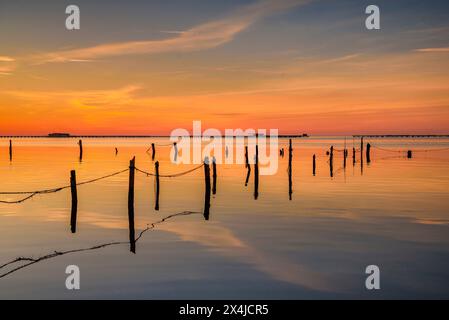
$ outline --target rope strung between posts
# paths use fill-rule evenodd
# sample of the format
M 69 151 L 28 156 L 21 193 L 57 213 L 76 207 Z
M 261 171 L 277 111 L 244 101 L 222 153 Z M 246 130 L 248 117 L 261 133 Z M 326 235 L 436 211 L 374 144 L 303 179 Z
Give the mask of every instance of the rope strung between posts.
M 164 177 L 169 178 L 182 176 L 197 170 L 204 166 L 204 164 L 202 164 L 192 169 L 178 173 L 172 174 L 167 174 L 165 175 L 159 174 L 159 177 Z M 136 171 L 140 172 L 147 175 L 148 176 L 156 176 L 156 174 L 155 173 L 151 173 L 140 169 L 136 167 Z
M 24 198 L 19 200 L 11 201 L 0 200 L 0 203 L 11 204 L 15 204 L 23 202 L 35 196 L 35 195 L 42 194 L 55 193 L 65 189 L 70 188 L 70 185 L 65 186 L 51 189 L 49 189 L 32 191 L 10 192 L 0 192 L 1 195 L 16 195 L 25 194 L 29 195 Z M 123 170 L 97 178 L 81 182 L 76 184 L 78 186 L 87 184 L 91 183 L 111 177 L 125 172 L 129 170 L 128 168 Z
M 413 152 L 432 152 L 445 151 L 449 150 L 449 147 L 444 147 L 446 148 L 422 149 L 413 149 Z M 397 152 L 399 153 L 404 152 L 404 153 L 408 151 L 409 150 L 394 149 L 380 148 L 382 147 L 374 146 L 372 144 L 372 147 L 382 151 L 389 152 Z

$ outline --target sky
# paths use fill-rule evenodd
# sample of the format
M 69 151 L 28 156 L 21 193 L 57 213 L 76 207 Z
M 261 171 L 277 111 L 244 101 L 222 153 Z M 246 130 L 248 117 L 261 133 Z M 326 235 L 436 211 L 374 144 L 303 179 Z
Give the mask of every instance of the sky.
M 64 1 L 0 1 L 0 135 L 23 135 L 68 132 L 72 134 L 122 134 L 139 135 L 168 134 L 177 127 L 191 130 L 193 120 L 202 121 L 202 128 L 233 129 L 278 129 L 280 134 L 344 135 L 357 134 L 449 134 L 449 3 L 445 0 L 371 0 L 238 0 L 216 1 L 205 0 L 123 1 L 78 0 Z M 365 25 L 365 7 L 375 3 L 381 10 L 381 30 L 366 30 Z M 81 13 L 81 30 L 67 30 L 65 8 L 72 3 L 78 5 Z

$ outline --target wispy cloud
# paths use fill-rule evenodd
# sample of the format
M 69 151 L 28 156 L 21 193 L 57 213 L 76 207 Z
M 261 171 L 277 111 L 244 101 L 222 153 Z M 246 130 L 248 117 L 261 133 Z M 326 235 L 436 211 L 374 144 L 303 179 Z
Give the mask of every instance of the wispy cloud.
M 425 48 L 419 49 L 413 50 L 417 52 L 432 53 L 445 52 L 449 52 L 449 47 L 439 47 L 435 48 Z
M 233 14 L 218 20 L 212 21 L 198 25 L 184 31 L 177 31 L 175 37 L 161 40 L 152 40 L 136 41 L 102 44 L 85 48 L 63 51 L 48 53 L 37 58 L 41 63 L 52 62 L 64 62 L 76 60 L 87 60 L 102 57 L 127 55 L 132 54 L 150 54 L 166 52 L 184 52 L 202 50 L 219 46 L 233 40 L 235 36 L 245 30 L 258 20 L 266 16 L 287 10 L 287 9 L 310 2 L 312 0 L 263 0 L 241 8 Z
M 14 58 L 7 56 L 0 56 L 0 62 L 14 62 L 15 60 Z

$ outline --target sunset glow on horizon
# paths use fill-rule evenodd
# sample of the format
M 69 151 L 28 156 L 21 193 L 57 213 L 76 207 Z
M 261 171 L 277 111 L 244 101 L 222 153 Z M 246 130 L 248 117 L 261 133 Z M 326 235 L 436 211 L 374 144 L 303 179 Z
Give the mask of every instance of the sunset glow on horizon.
M 406 6 L 400 1 L 377 1 L 382 10 L 382 30 L 367 30 L 364 25 L 366 1 L 270 0 L 213 2 L 196 0 L 165 3 L 161 1 L 119 3 L 112 0 L 107 7 L 87 1 L 76 1 L 81 11 L 81 30 L 69 31 L 64 28 L 66 0 L 56 4 L 50 0 L 20 6 L 20 1 L 0 4 L 0 135 L 45 135 L 51 132 L 68 132 L 75 135 L 165 135 L 177 128 L 191 129 L 193 120 L 201 120 L 203 128 L 256 128 L 278 128 L 280 134 L 338 135 L 349 134 L 449 134 L 449 25 L 446 14 L 449 5 L 444 1 L 435 1 L 432 5 L 410 0 Z

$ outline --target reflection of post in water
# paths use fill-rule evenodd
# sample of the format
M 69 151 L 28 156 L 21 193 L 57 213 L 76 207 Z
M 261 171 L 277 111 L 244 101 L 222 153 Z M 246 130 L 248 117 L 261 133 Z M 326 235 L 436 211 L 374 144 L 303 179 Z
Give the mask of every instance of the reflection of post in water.
M 245 166 L 247 169 L 247 173 L 246 177 L 245 186 L 247 186 L 250 176 L 251 170 L 251 166 L 249 164 L 248 147 L 249 146 L 245 146 Z
M 152 161 L 154 161 L 155 157 L 155 152 L 156 152 L 155 148 L 155 144 L 153 143 L 151 144 L 152 152 Z
M 82 161 L 83 155 L 83 151 L 82 140 L 80 139 L 78 143 L 79 145 L 79 161 Z
M 333 175 L 333 146 L 331 146 L 330 149 L 329 165 L 330 167 L 330 176 L 332 179 Z
M 370 151 L 371 147 L 370 143 L 367 143 L 366 150 L 366 155 L 367 163 L 368 165 L 371 161 L 370 156 Z
M 175 141 L 173 145 L 174 147 L 174 162 L 177 162 L 178 151 L 177 147 L 177 143 Z
M 205 157 L 204 164 L 205 185 L 205 195 L 204 212 L 204 216 L 205 220 L 209 220 L 210 200 L 210 193 L 211 189 L 210 178 L 210 170 L 209 161 L 208 157 Z
M 313 176 L 315 176 L 316 172 L 316 156 L 314 153 L 313 158 Z
M 77 214 L 77 206 L 78 202 L 77 197 L 76 174 L 75 170 L 71 170 L 70 175 L 71 196 L 72 199 L 71 204 L 71 223 L 70 221 L 71 227 L 71 232 L 74 233 L 76 232 Z
M 255 156 L 254 175 L 254 199 L 258 200 L 257 199 L 259 194 L 258 190 L 259 184 L 259 173 L 258 154 L 258 146 L 256 143 L 256 151 Z
M 128 208 L 129 228 L 130 250 L 132 253 L 136 253 L 135 239 L 134 216 L 134 188 L 135 166 L 135 157 L 132 157 L 134 159 L 130 160 L 129 171 L 129 183 L 128 204 Z
M 157 212 L 159 209 L 159 196 L 160 190 L 159 173 L 159 163 L 157 160 L 155 163 L 155 176 L 156 192 L 155 209 Z
M 215 195 L 216 193 L 217 174 L 216 161 L 215 157 L 212 157 L 212 164 L 213 172 L 212 176 L 213 176 L 212 190 L 212 194 Z
M 9 140 L 9 158 L 11 162 L 12 160 L 12 140 Z
M 292 151 L 293 153 L 292 145 L 292 141 L 293 140 L 289 139 L 289 157 L 288 168 L 289 186 L 289 200 L 292 200 Z

